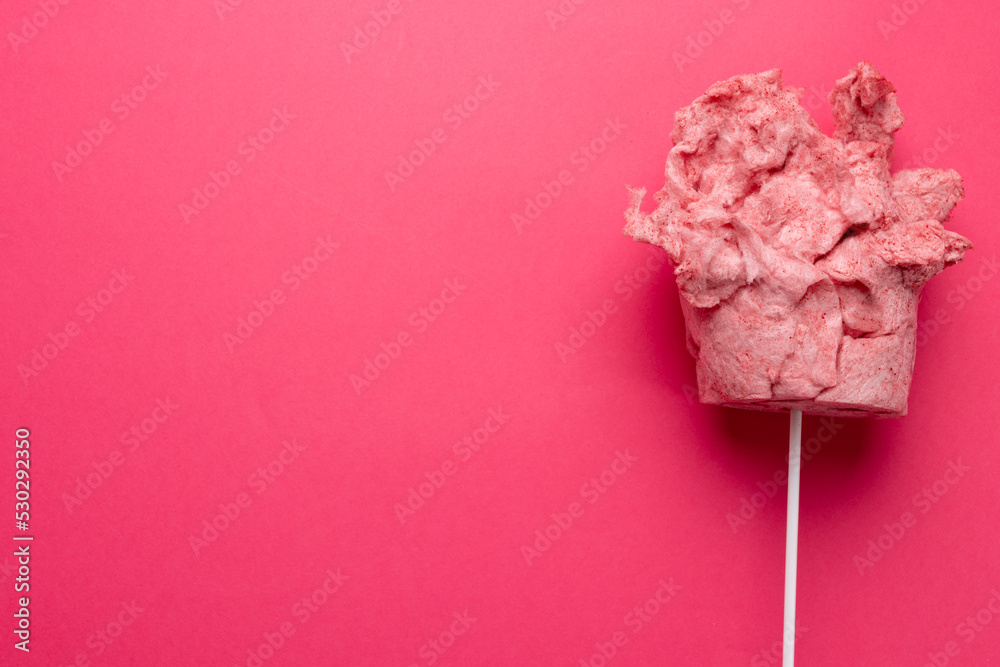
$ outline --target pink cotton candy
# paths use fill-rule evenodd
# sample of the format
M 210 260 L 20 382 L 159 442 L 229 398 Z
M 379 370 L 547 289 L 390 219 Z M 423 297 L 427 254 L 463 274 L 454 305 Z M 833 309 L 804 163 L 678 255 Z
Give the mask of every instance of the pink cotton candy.
M 696 360 L 700 399 L 707 403 L 766 410 L 798 409 L 813 414 L 904 416 L 914 363 L 918 297 L 928 278 L 961 259 L 972 243 L 941 225 L 963 194 L 961 178 L 954 170 L 920 169 L 889 173 L 895 131 L 904 123 L 892 85 L 865 61 L 837 83 L 830 96 L 835 124 L 834 137 L 824 136 L 799 102 L 802 90 L 783 86 L 780 69 L 721 81 L 676 115 L 663 189 L 656 193 L 657 209 L 647 214 L 639 210 L 646 189 L 635 189 L 626 215 L 626 235 L 665 248 L 674 266 L 687 328 L 688 348 Z

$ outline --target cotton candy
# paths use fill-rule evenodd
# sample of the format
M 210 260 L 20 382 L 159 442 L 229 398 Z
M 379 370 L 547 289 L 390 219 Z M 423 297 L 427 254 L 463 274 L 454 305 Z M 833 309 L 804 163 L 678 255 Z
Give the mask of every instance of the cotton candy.
M 936 273 L 961 260 L 972 243 L 942 226 L 963 194 L 962 180 L 956 171 L 926 168 L 889 173 L 895 133 L 904 123 L 893 85 L 864 61 L 837 83 L 830 95 L 835 127 L 833 138 L 824 135 L 800 103 L 802 90 L 783 85 L 780 69 L 735 77 L 715 84 L 689 106 L 676 112 L 664 186 L 656 195 L 657 208 L 648 214 L 641 210 L 645 189 L 634 189 L 626 217 L 625 235 L 665 248 L 674 268 L 687 330 L 687 346 L 696 363 L 700 399 L 705 403 L 764 410 L 800 409 L 806 413 L 867 416 L 904 416 L 915 358 L 918 302 L 923 285 Z

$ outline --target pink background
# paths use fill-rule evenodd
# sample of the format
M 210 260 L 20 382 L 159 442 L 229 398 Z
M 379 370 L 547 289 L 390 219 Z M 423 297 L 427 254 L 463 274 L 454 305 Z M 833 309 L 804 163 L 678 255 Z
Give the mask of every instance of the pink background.
M 780 66 L 826 132 L 832 127 L 824 93 L 859 60 L 868 59 L 897 86 L 906 124 L 898 135 L 896 167 L 919 160 L 963 174 L 967 195 L 948 224 L 977 245 L 964 262 L 931 281 L 921 304 L 924 325 L 907 418 L 843 421 L 831 429 L 807 416 L 803 440 L 817 452 L 804 466 L 801 508 L 798 659 L 801 665 L 984 665 L 1000 656 L 1000 579 L 996 181 L 997 4 L 985 2 L 562 2 L 492 2 L 467 7 L 433 0 L 335 3 L 195 2 L 107 3 L 13 0 L 0 9 L 0 110 L 3 120 L 0 213 L 3 432 L 0 577 L 4 665 L 601 665 L 602 649 L 621 665 L 773 665 L 781 633 L 785 491 L 771 480 L 783 468 L 788 418 L 698 405 L 673 279 L 657 254 L 621 235 L 627 184 L 660 189 L 673 114 L 719 79 Z M 31 654 L 14 650 L 14 432 L 31 429 Z M 430 140 L 431 154 L 390 187 L 385 174 Z M 388 20 L 375 39 L 345 56 L 344 48 L 373 16 Z M 69 171 L 52 166 L 89 136 L 97 145 Z M 529 224 L 514 224 L 528 198 L 546 206 Z M 431 497 L 400 520 L 399 507 L 420 490 Z M 53 357 L 35 374 L 23 373 L 43 347 Z M 559 354 L 586 321 L 583 347 Z

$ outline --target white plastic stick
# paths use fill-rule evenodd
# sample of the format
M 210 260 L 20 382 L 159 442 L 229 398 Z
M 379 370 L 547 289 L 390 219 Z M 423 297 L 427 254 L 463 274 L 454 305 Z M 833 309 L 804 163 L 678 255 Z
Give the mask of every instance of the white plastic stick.
M 783 652 L 782 667 L 794 667 L 796 588 L 798 525 L 801 457 L 801 436 L 802 414 L 800 410 L 791 410 L 789 446 L 788 491 L 787 512 L 784 599 Z

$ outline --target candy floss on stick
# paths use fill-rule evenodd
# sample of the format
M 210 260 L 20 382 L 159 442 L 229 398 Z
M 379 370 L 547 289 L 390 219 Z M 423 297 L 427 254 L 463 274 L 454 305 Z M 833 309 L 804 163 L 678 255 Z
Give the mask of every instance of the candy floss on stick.
M 964 194 L 961 179 L 955 171 L 926 168 L 889 173 L 895 131 L 904 124 L 893 85 L 865 61 L 837 82 L 830 96 L 835 127 L 833 138 L 824 135 L 800 103 L 802 89 L 783 86 L 780 69 L 718 81 L 688 107 L 676 112 L 664 187 L 654 195 L 658 206 L 650 214 L 640 211 L 645 189 L 633 189 L 625 234 L 665 249 L 674 267 L 687 331 L 687 347 L 696 361 L 699 395 L 703 403 L 750 409 L 791 412 L 786 556 L 784 666 L 791 667 L 794 656 L 794 623 L 801 414 L 886 417 L 905 416 L 916 350 L 917 308 L 921 289 L 932 276 L 961 259 L 972 243 L 941 225 Z

